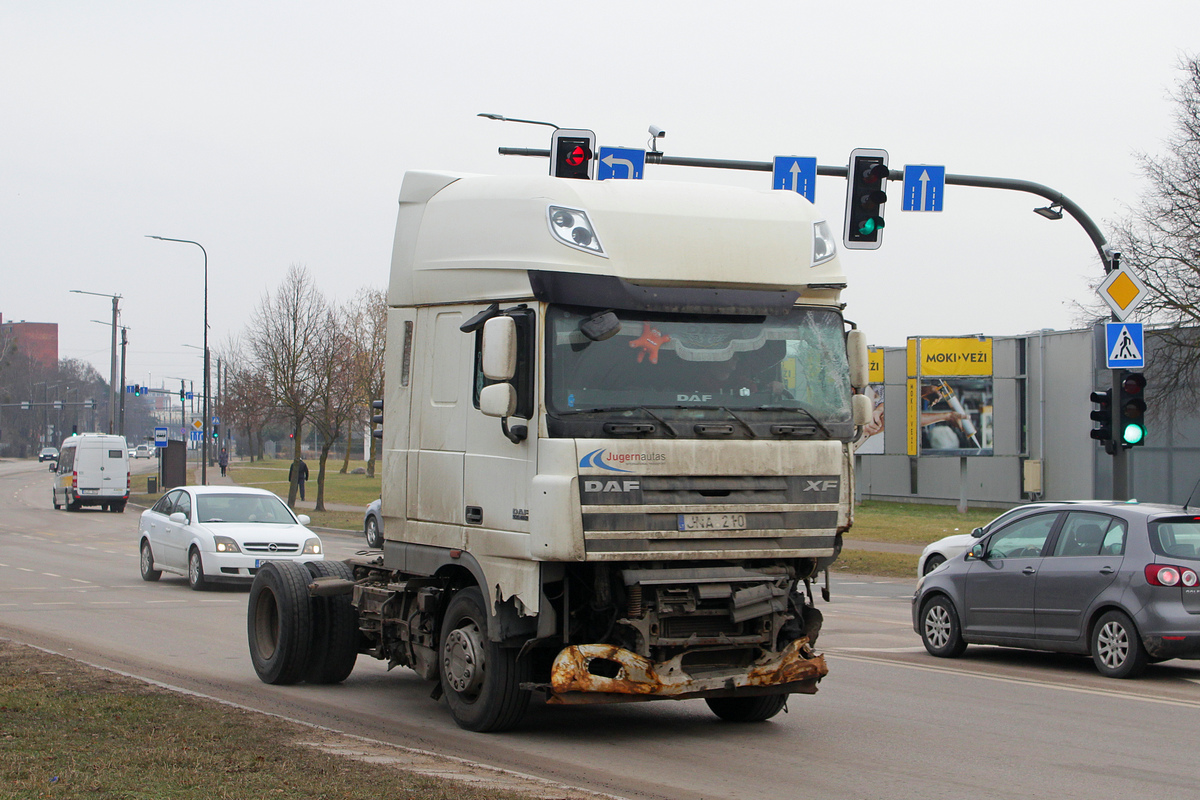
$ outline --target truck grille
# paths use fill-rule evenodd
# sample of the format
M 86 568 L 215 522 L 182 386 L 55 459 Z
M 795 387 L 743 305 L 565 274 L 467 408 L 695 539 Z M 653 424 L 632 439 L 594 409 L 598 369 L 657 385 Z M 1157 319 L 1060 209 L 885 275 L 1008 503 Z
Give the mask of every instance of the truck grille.
M 789 557 L 834 555 L 841 483 L 838 475 L 777 476 L 621 476 L 614 478 L 581 476 L 579 484 L 586 553 L 592 558 L 733 557 Z M 698 519 L 700 527 L 687 527 Z

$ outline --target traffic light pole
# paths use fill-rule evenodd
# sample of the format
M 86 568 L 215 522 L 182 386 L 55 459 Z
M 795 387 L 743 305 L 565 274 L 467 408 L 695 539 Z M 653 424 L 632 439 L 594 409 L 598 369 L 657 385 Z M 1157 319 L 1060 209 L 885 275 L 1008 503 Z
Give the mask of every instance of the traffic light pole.
M 1109 245 L 1099 228 L 1083 209 L 1060 192 L 1038 183 L 1015 179 L 956 174 L 945 174 L 945 184 L 1025 192 L 1040 196 L 1058 206 L 1078 222 L 1087 234 L 1100 257 L 1106 274 L 1117 268 L 1120 256 Z M 646 164 L 753 171 L 773 172 L 774 162 L 762 162 L 670 156 L 660 152 L 647 151 Z M 1113 369 L 1112 373 L 1113 389 L 1113 425 L 1115 444 L 1112 466 L 1112 499 L 1127 500 L 1129 493 L 1128 470 L 1128 455 L 1118 437 L 1119 411 L 1118 406 L 1120 371 Z M 545 149 L 500 147 L 498 154 L 550 158 L 552 151 Z M 817 165 L 818 176 L 848 178 L 847 166 L 831 166 Z M 904 175 L 901 170 L 890 170 L 888 180 L 903 181 Z

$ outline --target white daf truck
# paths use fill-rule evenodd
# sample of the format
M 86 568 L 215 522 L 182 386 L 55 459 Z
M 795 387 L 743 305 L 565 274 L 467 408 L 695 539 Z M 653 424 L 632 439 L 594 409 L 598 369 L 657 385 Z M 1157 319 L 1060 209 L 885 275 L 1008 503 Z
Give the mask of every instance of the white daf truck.
M 409 172 L 402 187 L 390 282 L 385 401 L 382 405 L 384 542 L 382 550 L 347 562 L 271 563 L 258 572 L 249 598 L 248 635 L 254 668 L 267 683 L 341 682 L 362 653 L 413 669 L 430 681 L 460 727 L 483 732 L 517 725 L 532 697 L 563 704 L 702 698 L 726 721 L 759 721 L 778 713 L 791 693 L 814 693 L 827 665 L 812 649 L 822 620 L 811 591 L 818 575 L 836 559 L 852 519 L 852 443 L 870 418 L 865 337 L 843 318 L 840 295 L 845 283 L 830 228 L 809 202 L 795 193 L 669 182 L 569 180 L 551 177 L 495 177 Z

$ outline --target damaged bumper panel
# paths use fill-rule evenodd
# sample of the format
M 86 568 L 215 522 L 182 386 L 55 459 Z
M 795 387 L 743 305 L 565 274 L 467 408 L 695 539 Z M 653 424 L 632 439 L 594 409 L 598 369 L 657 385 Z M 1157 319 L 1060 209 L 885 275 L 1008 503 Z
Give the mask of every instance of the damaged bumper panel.
M 780 653 L 766 655 L 747 667 L 716 670 L 706 668 L 702 674 L 690 675 L 682 665 L 686 653 L 657 664 L 629 650 L 610 645 L 594 644 L 571 646 L 560 651 L 553 664 L 550 687 L 536 687 L 547 692 L 547 702 L 554 704 L 582 704 L 627 702 L 644 700 L 756 695 L 784 693 L 816 693 L 818 681 L 829 672 L 824 657 L 813 652 L 805 637 L 791 643 Z

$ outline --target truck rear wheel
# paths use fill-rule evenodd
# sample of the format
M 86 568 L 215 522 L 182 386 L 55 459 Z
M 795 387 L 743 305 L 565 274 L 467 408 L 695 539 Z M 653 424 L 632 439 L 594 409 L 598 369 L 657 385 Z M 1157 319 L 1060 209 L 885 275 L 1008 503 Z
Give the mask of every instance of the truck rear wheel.
M 312 605 L 307 590 L 310 574 L 303 564 L 292 562 L 269 562 L 258 571 L 252 584 L 248 601 L 247 628 L 250 653 L 255 671 L 263 682 L 275 685 L 293 684 L 302 679 L 310 660 L 313 635 Z
M 530 692 L 521 689 L 520 684 L 528 680 L 528 661 L 518 661 L 516 649 L 502 647 L 488 637 L 488 616 L 481 591 L 473 586 L 457 592 L 449 602 L 441 626 L 439 661 L 441 682 L 453 719 L 463 729 L 480 732 L 495 732 L 511 729 L 521 721 L 530 701 Z
M 706 702 L 715 715 L 725 721 L 743 723 L 764 721 L 778 714 L 786 704 L 787 698 L 786 694 L 744 697 L 708 698 Z
M 358 654 L 359 629 L 357 613 L 349 594 L 326 597 L 311 597 L 313 621 L 312 650 L 306 670 L 305 680 L 311 683 L 326 684 L 341 683 L 350 675 L 355 665 Z M 354 581 L 353 569 L 343 561 L 307 561 L 305 565 L 313 578 L 324 577 L 336 577 Z

